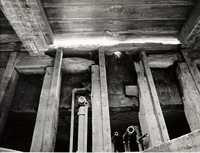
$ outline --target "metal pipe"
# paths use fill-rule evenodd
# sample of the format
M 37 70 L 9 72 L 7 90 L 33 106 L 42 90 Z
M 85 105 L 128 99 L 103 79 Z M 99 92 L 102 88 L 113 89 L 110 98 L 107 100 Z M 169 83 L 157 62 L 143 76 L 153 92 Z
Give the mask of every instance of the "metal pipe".
M 134 132 L 135 131 L 133 126 L 129 126 L 123 136 L 123 141 L 125 152 L 131 151 L 130 150 L 130 138 L 131 136 Z
M 75 88 L 72 90 L 72 94 L 71 109 L 71 116 L 70 131 L 70 141 L 69 152 L 73 153 L 71 152 L 73 152 L 73 142 L 74 128 L 74 113 L 75 109 L 74 111 L 75 107 L 74 109 L 75 105 L 75 93 L 78 91 L 84 91 L 88 89 L 85 87 L 83 88 Z
M 79 106 L 78 119 L 78 147 L 77 152 L 85 152 L 84 147 L 84 142 L 85 128 L 84 130 L 85 126 L 85 108 L 86 107 L 82 106 L 80 108 Z
M 87 135 L 88 131 L 88 104 L 86 101 L 85 106 L 85 121 L 84 126 L 85 124 L 84 131 L 84 152 L 87 152 L 87 143 L 88 133 Z
M 115 152 L 115 138 L 120 134 L 117 132 L 116 131 L 111 139 L 112 141 L 112 152 Z

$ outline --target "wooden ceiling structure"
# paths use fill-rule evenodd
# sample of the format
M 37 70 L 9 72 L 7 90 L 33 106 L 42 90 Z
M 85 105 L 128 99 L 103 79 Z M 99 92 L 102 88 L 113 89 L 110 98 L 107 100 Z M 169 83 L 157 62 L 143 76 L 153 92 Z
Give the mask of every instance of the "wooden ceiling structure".
M 97 40 L 106 40 L 110 45 L 114 40 L 117 44 L 129 42 L 135 42 L 131 40 L 144 39 L 151 39 L 155 38 L 160 39 L 171 38 L 180 40 L 182 47 L 196 49 L 200 48 L 200 0 L 123 0 L 125 1 L 117 0 L 64 0 L 0 0 L 0 22 L 1 20 L 0 29 L 1 27 L 0 36 L 1 50 L 13 51 L 12 48 L 16 48 L 16 42 L 21 42 L 26 47 L 20 50 L 26 50 L 31 54 L 41 54 L 48 50 L 50 45 L 54 47 L 61 47 L 63 46 L 78 48 L 80 45 L 83 51 L 86 47 L 91 45 L 86 40 L 93 43 L 92 47 L 96 49 L 102 46 Z M 71 47 L 70 44 L 71 40 L 76 42 Z M 55 42 L 62 42 L 62 45 L 56 45 Z

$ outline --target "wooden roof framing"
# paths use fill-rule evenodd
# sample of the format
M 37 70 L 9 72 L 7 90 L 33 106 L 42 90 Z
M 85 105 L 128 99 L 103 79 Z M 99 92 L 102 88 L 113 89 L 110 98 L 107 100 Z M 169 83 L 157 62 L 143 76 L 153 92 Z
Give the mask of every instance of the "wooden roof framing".
M 0 0 L 1 11 L 0 12 L 1 29 L 5 29 L 0 31 L 0 43 L 16 42 L 21 41 L 30 53 L 41 53 L 49 49 L 49 45 L 53 43 L 54 38 L 60 41 L 63 40 L 68 40 L 79 38 L 78 45 L 81 40 L 99 38 L 101 39 L 108 38 L 108 40 L 116 40 L 123 43 L 127 40 L 141 38 L 153 38 L 151 37 L 165 38 L 170 37 L 177 38 L 181 41 L 182 47 L 199 49 L 199 32 L 200 9 L 199 0 L 164 0 L 160 1 L 154 0 L 126 0 L 122 1 L 118 0 L 84 0 L 80 1 L 76 0 L 20 0 L 16 1 L 4 0 Z M 102 46 L 97 43 L 97 48 Z M 86 46 L 82 45 L 83 49 Z

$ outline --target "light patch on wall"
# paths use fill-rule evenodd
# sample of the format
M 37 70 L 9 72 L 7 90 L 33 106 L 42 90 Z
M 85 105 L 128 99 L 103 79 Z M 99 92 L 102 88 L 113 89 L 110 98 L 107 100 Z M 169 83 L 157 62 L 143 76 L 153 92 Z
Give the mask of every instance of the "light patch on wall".
M 104 37 L 106 36 L 93 38 L 89 37 L 84 37 L 84 36 L 82 37 L 71 37 L 73 38 L 65 37 L 55 37 L 53 46 L 56 47 L 71 47 L 88 46 L 111 46 L 119 44 L 126 44 L 143 43 L 154 43 L 171 44 L 180 44 L 180 42 L 177 38 L 171 37 L 158 37 L 140 38 L 131 38 L 127 39 L 108 37 Z
M 117 51 L 113 53 L 115 54 L 115 56 L 119 58 L 121 57 L 121 52 Z

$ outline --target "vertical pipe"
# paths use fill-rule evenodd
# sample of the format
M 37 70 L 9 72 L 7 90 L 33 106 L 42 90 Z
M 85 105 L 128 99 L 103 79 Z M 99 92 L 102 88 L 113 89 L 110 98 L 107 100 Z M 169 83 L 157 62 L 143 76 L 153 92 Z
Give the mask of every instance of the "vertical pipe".
M 85 152 L 84 147 L 84 137 L 85 133 L 84 135 L 85 129 L 84 131 L 85 125 L 85 108 L 86 107 L 83 106 L 79 107 L 79 110 L 78 114 L 79 118 L 78 121 L 79 119 L 78 124 L 78 148 L 77 152 Z
M 87 143 L 88 133 L 87 135 L 88 131 L 88 105 L 86 102 L 85 107 L 85 121 L 84 134 L 84 152 L 87 152 Z
M 72 95 L 71 110 L 71 116 L 70 131 L 70 141 L 69 152 L 73 153 L 71 152 L 73 152 L 73 141 L 74 127 L 74 102 L 75 96 L 76 88 L 72 90 Z
M 72 90 L 72 94 L 71 109 L 71 116 L 70 131 L 70 141 L 69 152 L 73 153 L 71 152 L 73 152 L 73 142 L 74 128 L 74 113 L 75 109 L 74 111 L 75 107 L 75 103 L 74 105 L 75 101 L 75 93 L 78 91 L 84 91 L 88 89 L 85 87 L 83 88 L 75 88 Z

